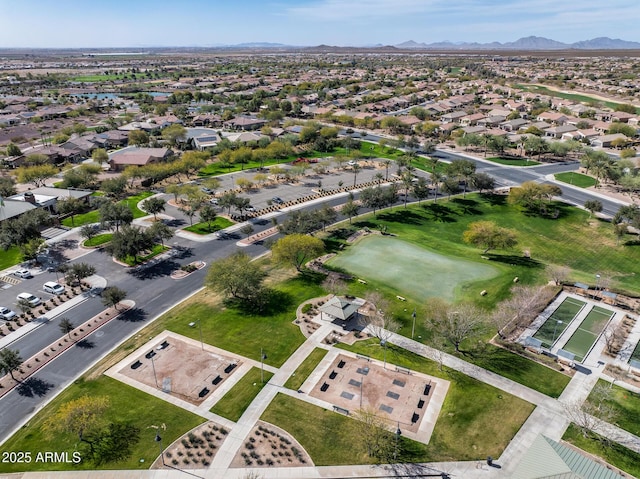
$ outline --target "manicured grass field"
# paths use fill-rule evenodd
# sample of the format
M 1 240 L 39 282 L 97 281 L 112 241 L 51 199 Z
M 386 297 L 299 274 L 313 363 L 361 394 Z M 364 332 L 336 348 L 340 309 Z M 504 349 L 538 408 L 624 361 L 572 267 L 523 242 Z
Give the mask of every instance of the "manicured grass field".
M 124 258 L 119 258 L 119 260 L 125 263 L 130 266 L 135 266 L 150 260 L 159 255 L 169 250 L 170 248 L 166 246 L 159 244 L 155 244 L 149 252 L 145 255 L 135 257 L 131 256 L 127 256 Z
M 566 350 L 575 354 L 578 361 L 582 361 L 591 348 L 607 322 L 611 317 L 613 312 L 607 309 L 596 306 L 594 306 L 582 322 L 579 327 L 563 347 Z
M 343 269 L 362 278 L 392 285 L 397 290 L 397 294 L 421 301 L 431 297 L 438 297 L 453 300 L 459 291 L 459 285 L 481 280 L 487 280 L 498 275 L 499 271 L 490 265 L 441 255 L 399 239 L 380 235 L 372 235 L 359 241 L 337 256 L 330 260 L 329 265 Z
M 543 324 L 533 336 L 533 337 L 542 341 L 543 345 L 547 347 L 551 347 L 557 338 L 561 336 L 564 331 L 587 303 L 571 298 L 566 298 Z
M 496 163 L 504 165 L 513 166 L 533 166 L 538 165 L 541 163 L 525 158 L 516 158 L 494 157 L 490 157 L 485 159 L 487 160 Z
M 328 351 L 321 348 L 315 348 L 300 365 L 296 370 L 289 378 L 285 384 L 284 387 L 294 390 L 298 390 L 326 355 Z
M 637 453 L 617 443 L 608 441 L 594 433 L 591 433 L 590 437 L 585 438 L 578 427 L 573 424 L 571 424 L 565 433 L 562 439 L 589 453 L 599 457 L 610 464 L 626 472 L 634 477 L 640 477 L 640 454 Z
M 264 385 L 261 381 L 261 368 L 253 367 L 212 407 L 211 412 L 217 414 L 235 422 L 239 419 L 247 408 L 274 374 L 264 370 Z
M 84 240 L 83 246 L 88 247 L 95 247 L 103 245 L 111 241 L 112 237 L 113 237 L 113 233 L 107 233 L 103 234 L 100 234 L 88 240 Z
M 1 447 L 3 451 L 32 451 L 32 456 L 38 452 L 51 451 L 72 453 L 78 446 L 78 435 L 70 433 L 61 433 L 49 434 L 41 428 L 45 420 L 67 402 L 85 395 L 93 397 L 100 396 L 109 396 L 110 406 L 103 416 L 106 423 L 115 421 L 131 423 L 140 429 L 139 441 L 132 447 L 132 455 L 125 461 L 100 465 L 100 469 L 148 469 L 159 453 L 157 444 L 154 442 L 155 430 L 149 426 L 166 424 L 166 430 L 162 431 L 163 444 L 168 445 L 189 430 L 205 421 L 205 419 L 163 400 L 154 397 L 106 376 L 102 376 L 98 379 L 87 381 L 78 380 L 54 399 L 26 427 L 21 429 Z M 0 471 L 5 473 L 23 471 L 48 470 L 88 470 L 97 468 L 92 462 L 83 462 L 76 466 L 60 462 L 33 462 L 26 464 L 17 464 L 1 463 Z
M 131 210 L 133 214 L 134 219 L 146 216 L 149 214 L 137 208 L 137 204 L 141 201 L 153 195 L 153 193 L 149 191 L 145 191 L 135 195 L 130 196 L 120 202 L 127 204 Z
M 590 104 L 601 104 L 614 110 L 620 103 L 609 101 L 605 101 L 582 94 L 563 92 L 550 89 L 540 85 L 536 85 L 516 84 L 515 87 L 523 90 L 559 98 Z
M 566 172 L 562 173 L 558 173 L 554 175 L 555 179 L 562 182 L 579 187 L 584 188 L 595 186 L 597 183 L 596 179 L 590 176 L 574 172 Z
M 304 401 L 283 394 L 279 392 L 260 418 L 261 420 L 277 425 L 294 436 L 309 454 L 315 466 L 365 464 L 375 464 L 375 460 L 367 455 L 354 419 L 319 407 Z M 404 452 L 398 457 L 399 462 L 423 462 L 429 447 L 401 436 L 399 449 Z
M 198 234 L 203 235 L 210 234 L 214 232 L 228 227 L 235 223 L 224 217 L 216 217 L 212 223 L 210 230 L 208 223 L 198 223 L 187 227 L 182 229 Z
M 22 261 L 22 254 L 18 246 L 13 246 L 6 251 L 0 249 L 0 270 L 2 270 L 18 264 Z
M 194 328 L 188 326 L 190 322 L 201 319 L 204 342 L 259 361 L 262 347 L 268 356 L 265 362 L 277 367 L 281 366 L 286 360 L 305 340 L 298 326 L 292 323 L 297 306 L 309 298 L 326 294 L 314 280 L 304 277 L 299 277 L 274 285 L 275 293 L 272 310 L 263 314 L 252 310 L 245 310 L 230 303 L 226 305 L 218 303 L 214 305 L 196 301 L 180 305 L 167 313 L 163 322 L 169 330 L 199 340 L 199 332 Z

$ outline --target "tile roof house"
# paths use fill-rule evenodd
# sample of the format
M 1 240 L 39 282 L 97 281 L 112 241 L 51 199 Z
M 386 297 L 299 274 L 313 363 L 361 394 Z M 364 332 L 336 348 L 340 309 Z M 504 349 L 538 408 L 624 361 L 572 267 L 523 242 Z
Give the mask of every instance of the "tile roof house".
M 121 150 L 114 152 L 109 155 L 109 159 L 110 169 L 116 171 L 120 171 L 129 166 L 144 166 L 151 163 L 156 163 L 170 158 L 173 154 L 172 150 L 165 148 L 148 148 L 128 147 Z

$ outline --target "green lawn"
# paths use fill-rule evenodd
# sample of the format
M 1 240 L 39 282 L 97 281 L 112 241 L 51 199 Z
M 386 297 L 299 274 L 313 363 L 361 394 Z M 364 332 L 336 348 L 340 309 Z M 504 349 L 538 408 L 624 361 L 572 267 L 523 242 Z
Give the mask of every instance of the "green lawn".
M 22 254 L 18 246 L 13 246 L 6 250 L 0 250 L 0 270 L 2 270 L 18 264 L 22 261 Z
M 640 454 L 637 453 L 617 443 L 606 441 L 601 437 L 593 433 L 589 437 L 585 438 L 578 427 L 573 424 L 571 424 L 565 433 L 562 439 L 589 453 L 601 458 L 610 464 L 626 472 L 634 477 L 640 477 Z
M 317 283 L 316 278 L 297 277 L 274 286 L 275 294 L 271 314 L 242 309 L 231 303 L 212 305 L 202 302 L 191 302 L 173 309 L 166 314 L 164 323 L 169 330 L 199 340 L 199 332 L 188 325 L 197 319 L 201 319 L 203 338 L 205 342 L 240 355 L 260 361 L 260 349 L 263 348 L 268 357 L 265 362 L 276 367 L 281 366 L 288 358 L 304 341 L 304 337 L 299 328 L 293 323 L 297 306 L 310 298 L 326 294 Z
M 184 230 L 192 232 L 198 234 L 205 235 L 210 234 L 214 232 L 228 227 L 234 224 L 234 222 L 224 217 L 216 217 L 214 221 L 211 224 L 211 230 L 208 223 L 199 223 L 183 228 Z
M 541 364 L 499 347 L 488 345 L 481 353 L 474 353 L 472 357 L 467 356 L 462 358 L 481 367 L 536 390 L 553 398 L 558 398 L 570 381 L 570 377 Z
M 463 374 L 446 368 L 440 369 L 437 363 L 392 345 L 387 348 L 387 362 L 451 381 L 449 389 L 432 437 L 425 454 L 422 458 L 425 462 L 460 460 L 473 460 L 499 456 L 533 410 L 534 406 L 522 400 Z M 350 346 L 342 344 L 338 347 L 382 360 L 384 355 L 381 347 L 369 347 L 377 340 L 367 340 Z
M 594 187 L 597 183 L 596 179 L 590 176 L 574 172 L 565 172 L 563 173 L 558 173 L 554 175 L 555 179 L 562 182 L 579 187 L 584 188 Z
M 112 81 L 125 80 L 130 80 L 133 75 L 137 79 L 142 79 L 146 78 L 146 75 L 142 73 L 129 73 L 127 74 L 92 75 L 84 75 L 72 77 L 70 79 L 71 81 L 89 83 L 96 83 Z M 90 96 L 92 95 L 88 94 Z
M 527 91 L 538 93 L 554 97 L 566 99 L 579 102 L 596 105 L 601 104 L 614 110 L 620 103 L 609 101 L 605 101 L 582 94 L 557 91 L 553 90 L 541 85 L 521 84 L 515 84 L 514 87 Z
M 366 464 L 375 464 L 375 460 L 367 455 L 354 419 L 319 407 L 304 401 L 283 394 L 279 392 L 260 418 L 262 420 L 278 426 L 293 435 L 308 453 L 316 466 Z M 401 436 L 399 449 L 403 452 L 398 457 L 399 462 L 423 462 L 428 456 L 428 446 Z
M 272 373 L 264 370 L 264 384 L 262 383 L 261 368 L 253 367 L 212 407 L 211 412 L 219 415 L 235 422 L 239 419 L 247 408 L 273 375 Z
M 328 351 L 321 348 L 315 348 L 305 359 L 289 378 L 283 387 L 294 390 L 298 390 L 326 355 Z
M 103 233 L 105 234 L 100 234 L 88 240 L 84 240 L 83 246 L 88 247 L 97 247 L 105 244 L 111 241 L 112 237 L 113 237 L 113 233 Z
M 516 158 L 494 157 L 490 157 L 485 159 L 487 160 L 496 163 L 504 165 L 513 166 L 533 166 L 538 165 L 541 163 L 525 158 Z
M 63 225 L 69 227 L 79 227 L 87 224 L 100 223 L 100 215 L 98 209 L 81 214 L 75 215 L 72 224 L 71 217 L 65 218 L 62 222 Z M 133 195 L 119 202 L 127 204 L 133 213 L 134 219 L 147 216 L 147 213 L 137 208 L 137 203 L 153 195 L 153 192 L 146 191 L 135 195 Z
M 436 172 L 444 174 L 449 163 L 441 160 L 436 160 L 419 156 L 411 159 L 411 165 L 416 168 L 425 171 L 429 173 Z M 434 167 L 434 161 L 436 162 Z
M 108 469 L 148 469 L 159 453 L 158 445 L 154 440 L 156 431 L 149 426 L 166 424 L 166 430 L 162 431 L 163 444 L 166 446 L 185 433 L 199 424 L 203 423 L 205 419 L 106 376 L 89 381 L 77 380 L 50 403 L 25 427 L 21 429 L 3 445 L 2 451 L 32 451 L 33 456 L 38 452 L 51 451 L 72 453 L 79 444 L 76 434 L 64 433 L 49 434 L 41 428 L 46 418 L 67 402 L 85 395 L 109 397 L 110 405 L 103 418 L 107 422 L 118 421 L 130 423 L 138 427 L 140 431 L 139 442 L 133 446 L 131 456 L 125 461 L 97 466 L 90 462 L 83 462 L 76 466 L 60 462 L 32 462 L 28 464 L 2 464 L 0 471 L 5 473 L 23 471 L 73 470 Z
M 614 422 L 623 429 L 637 436 L 640 436 L 640 426 L 638 419 L 640 416 L 640 394 L 629 391 L 619 386 L 614 385 L 609 391 L 610 395 L 605 401 L 615 412 Z M 596 384 L 601 388 L 609 388 L 610 383 L 601 379 Z M 594 393 L 593 390 L 588 400 L 593 400 Z

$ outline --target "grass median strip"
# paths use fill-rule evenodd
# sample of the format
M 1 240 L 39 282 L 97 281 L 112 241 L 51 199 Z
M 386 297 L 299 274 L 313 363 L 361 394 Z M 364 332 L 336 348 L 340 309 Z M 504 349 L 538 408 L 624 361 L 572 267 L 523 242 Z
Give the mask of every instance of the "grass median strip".
M 300 365 L 296 370 L 289 378 L 285 384 L 284 387 L 294 390 L 298 390 L 326 355 L 328 351 L 320 348 L 315 348 Z

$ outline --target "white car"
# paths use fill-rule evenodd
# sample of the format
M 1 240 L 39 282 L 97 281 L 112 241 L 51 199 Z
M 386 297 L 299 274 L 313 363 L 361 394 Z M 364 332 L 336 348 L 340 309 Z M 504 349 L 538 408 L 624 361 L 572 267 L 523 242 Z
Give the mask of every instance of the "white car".
M 23 268 L 16 270 L 13 274 L 23 279 L 31 278 L 32 276 L 31 272 L 27 269 Z
M 64 286 L 58 283 L 51 281 L 47 281 L 49 282 L 44 283 L 43 288 L 44 291 L 48 293 L 57 295 L 62 294 L 65 290 Z
M 5 320 L 10 320 L 16 316 L 16 313 L 8 308 L 0 306 L 0 319 Z
M 23 300 L 27 301 L 30 306 L 34 307 L 41 303 L 41 298 L 29 293 L 24 292 L 17 295 L 17 297 L 19 303 L 22 299 Z

